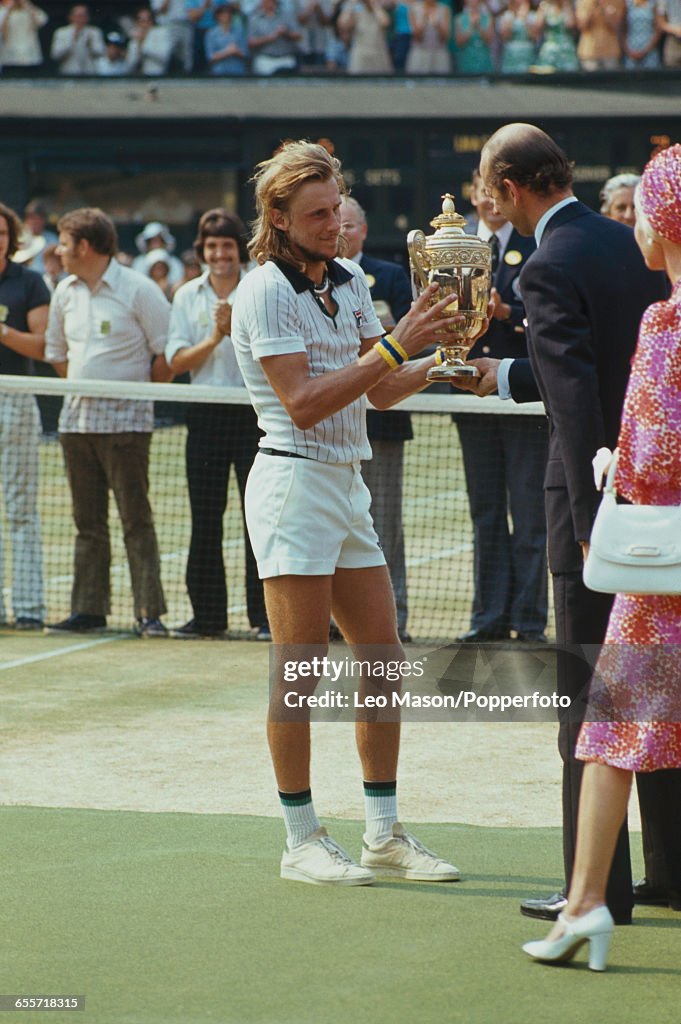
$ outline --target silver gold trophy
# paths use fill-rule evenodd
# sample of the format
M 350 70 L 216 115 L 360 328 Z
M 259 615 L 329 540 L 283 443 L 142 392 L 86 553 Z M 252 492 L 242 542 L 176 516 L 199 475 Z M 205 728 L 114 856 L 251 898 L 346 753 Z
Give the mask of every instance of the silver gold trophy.
M 462 322 L 448 328 L 447 337 L 439 346 L 442 362 L 430 369 L 427 376 L 429 381 L 447 381 L 455 378 L 480 376 L 477 369 L 465 361 L 485 318 L 490 297 L 492 256 L 489 244 L 476 236 L 464 234 L 465 219 L 456 212 L 453 196 L 447 193 L 443 198 L 442 212 L 429 223 L 436 231 L 428 237 L 419 229 L 409 232 L 407 241 L 412 278 L 418 294 L 431 284 L 437 283 L 440 291 L 432 298 L 432 305 L 449 294 L 453 299 L 445 309 L 445 315 L 462 314 Z

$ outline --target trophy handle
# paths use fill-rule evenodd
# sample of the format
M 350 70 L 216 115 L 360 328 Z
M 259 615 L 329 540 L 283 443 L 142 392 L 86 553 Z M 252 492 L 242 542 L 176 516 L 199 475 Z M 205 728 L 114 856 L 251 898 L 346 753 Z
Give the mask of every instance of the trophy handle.
M 430 262 L 426 248 L 426 237 L 423 231 L 417 229 L 409 232 L 407 239 L 407 246 L 411 264 L 414 271 L 417 276 L 421 290 L 426 289 L 429 283 L 427 273 L 430 268 Z

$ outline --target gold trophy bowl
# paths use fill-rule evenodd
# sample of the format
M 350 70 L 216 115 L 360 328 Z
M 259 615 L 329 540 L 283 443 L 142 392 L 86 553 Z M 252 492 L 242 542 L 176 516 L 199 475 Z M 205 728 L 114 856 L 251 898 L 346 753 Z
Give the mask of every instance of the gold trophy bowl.
M 466 359 L 486 316 L 491 290 L 491 250 L 489 244 L 476 236 L 464 234 L 465 219 L 456 212 L 453 196 L 448 193 L 443 196 L 442 212 L 429 223 L 437 230 L 428 237 L 420 230 L 413 230 L 408 234 L 407 241 L 413 284 L 418 295 L 431 284 L 438 283 L 439 289 L 432 299 L 433 305 L 449 294 L 453 301 L 444 309 L 447 317 L 458 312 L 463 321 L 447 329 L 448 337 L 439 344 L 442 362 L 429 370 L 427 377 L 429 381 L 447 381 L 453 378 L 468 378 L 480 376 L 477 369 L 467 364 Z

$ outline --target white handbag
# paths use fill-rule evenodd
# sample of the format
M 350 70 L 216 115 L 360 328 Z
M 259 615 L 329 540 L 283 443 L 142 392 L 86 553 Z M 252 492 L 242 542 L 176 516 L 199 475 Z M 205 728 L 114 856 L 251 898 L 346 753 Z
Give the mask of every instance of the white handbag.
M 606 593 L 649 594 L 681 594 L 681 506 L 617 505 L 614 480 L 617 463 L 616 451 L 609 466 L 603 497 L 594 522 L 590 540 L 589 553 L 583 568 L 583 581 L 590 590 Z

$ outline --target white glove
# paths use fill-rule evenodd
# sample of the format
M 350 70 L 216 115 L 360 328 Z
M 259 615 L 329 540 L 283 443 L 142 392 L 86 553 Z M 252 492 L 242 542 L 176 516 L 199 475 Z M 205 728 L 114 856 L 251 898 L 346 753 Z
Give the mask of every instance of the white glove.
M 614 454 L 608 447 L 600 447 L 592 461 L 595 486 L 598 492 L 602 491 L 604 479 L 606 478 L 613 459 Z

